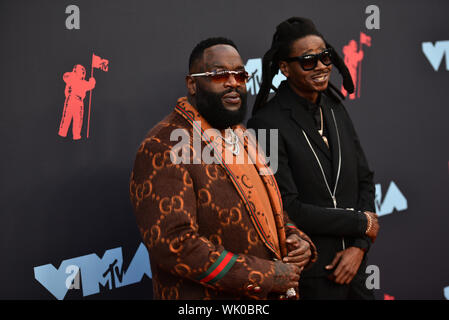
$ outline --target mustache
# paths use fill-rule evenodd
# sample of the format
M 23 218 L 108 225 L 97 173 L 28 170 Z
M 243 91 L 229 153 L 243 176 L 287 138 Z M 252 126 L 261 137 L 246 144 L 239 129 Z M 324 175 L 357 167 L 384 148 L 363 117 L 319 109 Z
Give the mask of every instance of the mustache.
M 247 95 L 245 88 L 243 90 L 236 88 L 227 88 L 221 92 L 213 92 L 206 90 L 200 86 L 198 88 L 196 106 L 199 112 L 209 123 L 214 128 L 219 129 L 223 129 L 230 127 L 243 121 L 246 113 L 247 107 L 246 101 Z M 224 107 L 222 99 L 226 94 L 239 94 L 241 101 L 241 107 L 237 110 L 229 110 Z
M 328 67 L 320 71 L 316 72 L 311 75 L 312 77 L 319 76 L 327 74 L 330 74 L 332 70 L 332 69 Z
M 225 95 L 230 93 L 235 92 L 241 96 L 239 97 L 243 97 L 246 96 L 246 92 L 245 92 L 242 90 L 235 88 L 232 88 L 228 89 L 219 94 L 220 98 L 221 98 Z

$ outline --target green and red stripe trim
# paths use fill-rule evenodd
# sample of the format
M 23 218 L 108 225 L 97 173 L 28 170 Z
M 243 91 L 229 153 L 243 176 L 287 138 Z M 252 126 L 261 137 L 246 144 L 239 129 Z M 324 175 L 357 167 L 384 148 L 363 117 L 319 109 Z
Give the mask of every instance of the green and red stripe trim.
M 226 250 L 224 250 L 212 266 L 208 270 L 197 277 L 197 280 L 204 283 L 212 284 L 224 277 L 234 264 L 238 256 Z
M 266 161 L 263 161 L 263 164 L 266 169 L 270 172 L 271 172 L 270 178 L 272 182 L 275 187 L 278 197 L 278 198 L 280 202 L 281 210 L 283 210 L 283 204 L 281 195 L 279 190 L 278 185 L 275 179 L 274 180 L 274 175 L 271 169 L 266 165 Z
M 270 179 L 272 182 L 276 190 L 280 204 L 282 212 L 283 210 L 283 204 L 281 195 L 279 190 L 278 185 L 275 179 L 274 180 L 274 175 L 272 171 L 267 165 L 266 160 L 264 155 L 262 162 L 264 166 L 271 174 L 270 176 L 269 174 Z M 248 141 L 249 143 L 249 140 Z
M 292 229 L 298 230 L 296 226 L 295 225 L 291 223 L 287 223 L 286 226 Z

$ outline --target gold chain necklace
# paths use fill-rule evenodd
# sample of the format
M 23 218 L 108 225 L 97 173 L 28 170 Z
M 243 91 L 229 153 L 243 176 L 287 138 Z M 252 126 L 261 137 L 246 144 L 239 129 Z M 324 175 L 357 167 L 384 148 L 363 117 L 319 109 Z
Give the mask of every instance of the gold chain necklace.
M 327 138 L 324 135 L 323 137 L 324 129 L 323 116 L 322 112 L 322 108 L 320 107 L 319 106 L 320 110 L 320 118 L 321 122 L 320 129 L 318 131 L 323 140 L 329 149 L 329 146 Z

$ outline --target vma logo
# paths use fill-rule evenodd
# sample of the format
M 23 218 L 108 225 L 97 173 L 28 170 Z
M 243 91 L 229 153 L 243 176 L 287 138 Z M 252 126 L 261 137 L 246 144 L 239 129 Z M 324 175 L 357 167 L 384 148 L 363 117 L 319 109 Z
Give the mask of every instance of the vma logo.
M 108 250 L 104 253 L 103 258 L 99 258 L 96 254 L 90 254 L 75 258 L 64 260 L 57 269 L 51 264 L 42 265 L 34 268 L 35 279 L 40 283 L 54 296 L 59 300 L 63 300 L 69 289 L 80 289 L 80 279 L 82 286 L 83 296 L 93 295 L 99 293 L 100 289 L 99 285 L 105 288 L 108 284 L 109 290 L 141 282 L 144 275 L 152 279 L 149 256 L 146 248 L 142 242 L 136 252 L 126 272 L 122 269 L 123 261 L 122 251 L 121 247 Z
M 392 181 L 382 201 L 382 191 L 380 183 L 375 185 L 376 192 L 375 197 L 375 201 L 376 213 L 380 216 L 390 214 L 394 212 L 394 210 L 401 211 L 406 210 L 408 207 L 407 200 L 394 182 Z
M 250 78 L 247 83 L 247 93 L 253 95 L 257 95 L 261 85 L 262 81 L 262 60 L 263 59 L 259 58 L 248 59 L 248 60 L 245 66 L 245 70 L 247 71 L 250 76 Z M 274 87 L 278 87 L 282 81 L 287 78 L 279 71 L 277 75 L 273 79 L 272 83 Z M 269 91 L 273 93 L 273 90 Z
M 425 55 L 435 71 L 438 71 L 444 56 L 446 57 L 446 70 L 449 71 L 449 40 L 444 41 L 437 41 L 434 46 L 431 42 L 422 42 L 422 50 Z

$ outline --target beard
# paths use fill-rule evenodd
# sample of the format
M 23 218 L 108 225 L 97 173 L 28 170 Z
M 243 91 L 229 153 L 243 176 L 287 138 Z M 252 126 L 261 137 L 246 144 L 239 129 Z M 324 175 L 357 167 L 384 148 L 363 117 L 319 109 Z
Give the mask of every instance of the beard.
M 229 89 L 220 93 L 214 93 L 203 89 L 198 86 L 197 88 L 196 101 L 196 107 L 198 111 L 212 127 L 220 130 L 228 128 L 240 123 L 242 123 L 246 115 L 247 107 L 247 93 L 237 89 Z M 227 94 L 235 91 L 240 95 L 241 103 L 239 110 L 229 110 L 225 108 L 222 101 L 222 97 Z

